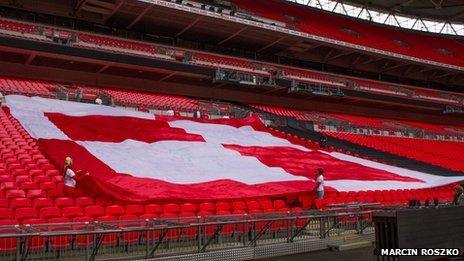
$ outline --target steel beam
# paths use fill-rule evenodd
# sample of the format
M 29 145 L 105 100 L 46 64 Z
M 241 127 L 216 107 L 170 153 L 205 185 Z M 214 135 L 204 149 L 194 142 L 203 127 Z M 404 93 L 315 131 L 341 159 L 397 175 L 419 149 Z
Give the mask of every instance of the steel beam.
M 175 35 L 175 37 L 178 37 L 184 33 L 192 27 L 199 21 L 200 21 L 200 18 L 197 18 L 194 20 L 188 25 Z
M 148 5 L 139 15 L 135 18 L 134 19 L 127 27 L 126 25 L 126 29 L 131 29 L 134 25 L 138 23 L 138 20 L 139 22 L 141 18 L 143 18 L 148 11 L 153 7 L 152 5 Z
M 226 38 L 222 40 L 217 44 L 220 45 L 228 41 L 238 35 L 242 32 L 246 30 L 248 28 L 248 24 L 247 26 L 245 26 L 235 32 Z

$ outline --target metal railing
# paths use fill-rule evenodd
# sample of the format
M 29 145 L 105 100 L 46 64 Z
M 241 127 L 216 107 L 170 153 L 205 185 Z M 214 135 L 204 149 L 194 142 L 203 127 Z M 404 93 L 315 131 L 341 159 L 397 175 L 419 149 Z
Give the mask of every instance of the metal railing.
M 31 224 L 0 226 L 0 260 L 67 260 L 71 259 L 82 260 L 116 260 L 137 258 L 141 259 L 184 254 L 201 253 L 209 251 L 246 248 L 254 248 L 268 244 L 301 242 L 303 240 L 316 240 L 345 235 L 361 234 L 374 229 L 371 220 L 373 210 L 357 206 L 358 207 L 339 208 L 329 212 L 311 211 L 296 213 L 288 212 L 199 217 L 185 217 L 133 220 L 120 220 L 101 222 L 96 221 L 92 222 L 48 224 Z

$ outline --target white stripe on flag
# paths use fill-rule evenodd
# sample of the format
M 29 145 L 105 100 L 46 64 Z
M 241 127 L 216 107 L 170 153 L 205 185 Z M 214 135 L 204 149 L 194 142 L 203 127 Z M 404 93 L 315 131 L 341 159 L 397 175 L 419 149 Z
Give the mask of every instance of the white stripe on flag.
M 10 109 L 10 113 L 17 119 L 33 138 L 38 138 L 68 140 L 70 139 L 46 117 L 44 115 L 45 112 L 60 113 L 71 116 L 85 116 L 89 115 L 116 116 L 123 116 L 147 119 L 154 119 L 154 115 L 147 113 L 126 110 L 102 105 L 81 103 L 36 97 L 30 97 L 18 95 L 6 95 L 6 103 Z
M 162 141 L 150 144 L 131 140 L 127 140 L 121 143 L 89 142 L 77 142 L 95 156 L 117 172 L 130 174 L 137 177 L 144 177 L 157 179 L 179 184 L 188 184 L 205 182 L 224 179 L 228 179 L 251 185 L 270 182 L 283 181 L 308 180 L 304 177 L 292 175 L 286 172 L 281 168 L 272 168 L 265 165 L 254 157 L 241 156 L 238 152 L 224 148 L 220 145 L 202 142 Z
M 250 126 L 245 126 L 238 128 L 232 126 L 221 124 L 213 124 L 203 123 L 186 120 L 177 120 L 177 121 L 168 122 L 170 126 L 184 129 L 189 133 L 201 135 L 208 143 L 217 144 L 231 144 L 243 146 L 261 146 L 266 147 L 270 146 L 283 147 L 290 147 L 305 151 L 311 151 L 303 146 L 296 145 L 291 143 L 287 140 L 273 136 L 269 133 L 255 130 Z

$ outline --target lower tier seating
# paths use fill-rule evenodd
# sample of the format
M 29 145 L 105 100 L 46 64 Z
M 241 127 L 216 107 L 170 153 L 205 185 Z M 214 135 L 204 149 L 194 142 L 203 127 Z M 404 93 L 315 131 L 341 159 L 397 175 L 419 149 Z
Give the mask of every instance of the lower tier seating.
M 4 94 L 16 94 L 35 95 L 48 97 L 52 96 L 52 93 L 55 89 L 56 84 L 49 82 L 37 80 L 24 79 L 9 77 L 0 77 L 0 91 Z
M 187 111 L 193 112 L 199 107 L 196 100 L 185 97 L 178 96 L 172 95 L 168 95 L 130 91 L 125 90 L 105 89 L 104 92 L 108 94 L 113 98 L 115 102 L 123 105 L 132 106 L 139 108 L 146 109 L 154 108 L 167 110 L 169 109 Z

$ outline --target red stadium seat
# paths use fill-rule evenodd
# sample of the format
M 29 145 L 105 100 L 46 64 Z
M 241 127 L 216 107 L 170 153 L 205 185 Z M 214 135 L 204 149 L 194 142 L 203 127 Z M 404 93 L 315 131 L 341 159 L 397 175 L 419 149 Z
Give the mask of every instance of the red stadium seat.
M 99 206 L 87 206 L 85 209 L 85 216 L 91 217 L 93 218 L 100 217 L 105 215 L 105 209 L 103 207 Z
M 27 193 L 27 197 L 31 199 L 38 198 L 46 197 L 46 192 L 44 190 L 38 189 L 31 189 L 33 190 L 28 190 Z
M 146 212 L 143 205 L 127 205 L 125 208 L 125 213 L 128 215 L 140 215 Z
M 180 206 L 180 212 L 183 213 L 194 213 L 198 211 L 198 209 L 197 205 L 189 203 L 185 203 Z
M 0 198 L 0 209 L 4 208 L 8 208 L 9 207 L 9 203 L 7 199 L 3 198 Z
M 61 208 L 65 207 L 74 206 L 74 200 L 72 198 L 66 197 L 60 197 L 55 199 L 55 206 Z
M 32 206 L 37 209 L 39 209 L 45 207 L 52 207 L 54 203 L 52 199 L 48 198 L 34 198 L 32 202 Z
M 21 222 L 26 219 L 28 219 L 37 218 L 38 214 L 36 209 L 32 208 L 19 208 L 15 210 L 15 219 Z
M 28 242 L 27 243 L 30 251 L 34 252 L 35 251 L 39 252 L 44 250 L 46 245 L 46 238 L 41 236 L 33 236 L 28 238 Z M 24 219 L 23 224 L 31 225 L 38 224 L 44 224 L 47 222 L 44 220 L 35 218 L 32 218 L 28 219 Z
M 241 201 L 235 201 L 232 203 L 234 212 L 237 211 L 245 211 L 247 207 L 245 202 Z
M 10 202 L 10 207 L 13 211 L 14 210 L 18 208 L 26 208 L 31 207 L 32 204 L 30 199 L 26 198 L 12 198 Z
M 80 216 L 82 217 L 75 217 L 72 222 L 84 223 L 82 224 L 74 225 L 73 229 L 78 231 L 83 230 L 91 230 L 90 224 L 85 224 L 87 223 L 91 223 L 95 220 L 93 218 L 85 216 Z M 76 243 L 75 243 L 77 248 L 84 248 L 82 247 L 92 246 L 92 245 L 94 241 L 94 235 L 92 234 L 86 234 L 82 235 L 76 235 Z
M 81 207 L 75 206 L 71 206 L 73 207 L 65 207 L 62 209 L 63 217 L 71 219 L 78 217 L 83 216 L 84 213 Z
M 170 228 L 167 232 L 166 236 L 165 237 L 166 240 L 174 240 L 179 238 L 180 233 L 180 229 L 178 228 Z M 160 218 L 165 219 L 171 219 L 175 221 L 176 223 L 178 220 L 178 215 L 173 213 L 171 213 L 167 212 L 169 213 L 164 213 L 160 215 Z
M 61 211 L 59 208 L 55 207 L 44 207 L 39 210 L 39 217 L 46 220 L 54 218 L 58 218 L 62 216 Z
M 105 212 L 107 216 L 113 216 L 118 217 L 122 215 L 124 215 L 124 207 L 123 207 L 119 205 L 111 205 L 106 207 L 106 211 Z
M 50 245 L 53 250 L 57 250 L 71 248 L 72 239 L 72 235 L 59 235 L 55 236 L 50 236 Z M 62 224 L 64 225 L 55 225 L 49 226 L 49 231 L 67 231 L 72 229 L 72 226 Z M 71 222 L 71 220 L 67 218 L 61 217 L 63 218 L 52 218 L 48 221 L 53 224 L 62 223 L 67 223 Z
M 145 213 L 150 214 L 155 214 L 159 215 L 159 214 L 163 213 L 163 207 L 161 205 L 155 204 L 147 204 L 149 205 L 145 205 Z
M 106 233 L 108 234 L 104 234 L 102 242 L 103 247 L 104 246 L 112 246 L 117 244 L 118 238 L 118 234 L 116 233 Z M 117 220 L 115 216 L 103 216 L 96 218 L 96 221 L 103 222 L 110 222 L 110 223 Z
M 216 209 L 218 212 L 221 211 L 229 211 L 231 210 L 231 206 L 230 202 L 219 202 L 217 203 L 216 204 Z
M 138 217 L 134 215 L 123 215 L 119 217 L 120 222 L 119 225 L 120 226 L 124 228 L 133 227 L 139 227 L 140 225 L 138 220 Z M 122 243 L 126 245 L 130 244 L 134 244 L 138 242 L 141 235 L 141 233 L 140 232 L 136 232 L 130 231 L 132 232 L 123 232 L 122 235 Z
M 171 213 L 175 214 L 179 213 L 180 210 L 179 205 L 171 203 L 172 204 L 167 204 L 163 205 L 163 212 L 166 213 Z
M 216 210 L 216 206 L 212 203 L 201 203 L 199 206 L 199 211 L 202 213 L 214 213 Z
M 8 208 L 0 208 L 0 220 L 11 219 L 13 216 L 14 218 L 14 214 L 13 210 L 12 210 Z
M 7 252 L 11 252 L 16 251 L 17 246 L 18 242 L 18 238 L 16 237 L 13 237 L 9 238 L 0 238 L 0 253 Z M 10 227 L 1 227 L 2 226 L 10 225 L 14 225 L 18 223 L 14 220 L 10 219 L 6 219 L 4 220 L 0 220 L 0 229 L 0 234 L 16 234 L 17 232 L 16 228 Z

